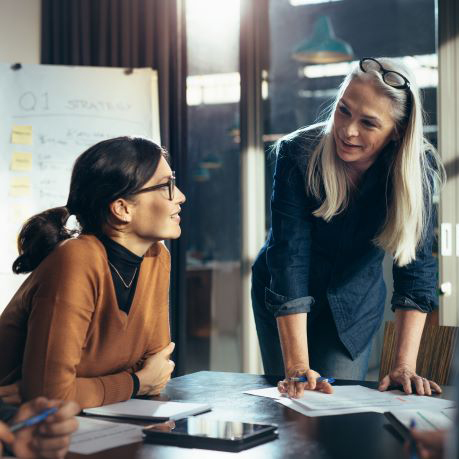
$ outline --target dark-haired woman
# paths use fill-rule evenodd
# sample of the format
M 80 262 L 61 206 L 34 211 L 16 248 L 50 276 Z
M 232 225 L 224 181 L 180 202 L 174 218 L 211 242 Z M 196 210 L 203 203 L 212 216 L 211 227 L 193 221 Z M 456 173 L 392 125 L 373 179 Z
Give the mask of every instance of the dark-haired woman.
M 158 393 L 168 381 L 174 365 L 169 359 L 174 346 L 170 341 L 168 303 L 170 256 L 161 240 L 178 238 L 181 234 L 179 211 L 185 197 L 175 185 L 175 177 L 168 164 L 165 151 L 148 139 L 121 137 L 101 142 L 90 148 L 77 159 L 73 169 L 68 200 L 65 207 L 48 210 L 31 218 L 22 228 L 18 242 L 20 254 L 12 266 L 16 273 L 31 272 L 0 317 L 0 387 L 0 396 L 6 401 L 30 400 L 40 395 L 78 402 L 83 408 L 123 401 L 135 395 L 150 395 Z M 65 226 L 70 215 L 75 215 L 80 227 L 78 235 L 69 231 Z

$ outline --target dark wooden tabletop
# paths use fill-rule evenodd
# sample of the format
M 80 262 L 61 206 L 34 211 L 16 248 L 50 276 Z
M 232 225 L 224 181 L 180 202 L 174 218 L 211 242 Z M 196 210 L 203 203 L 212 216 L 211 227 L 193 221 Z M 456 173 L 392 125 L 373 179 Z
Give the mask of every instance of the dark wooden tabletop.
M 391 427 L 384 415 L 376 413 L 365 413 L 309 418 L 270 399 L 243 394 L 247 390 L 273 386 L 280 378 L 238 373 L 210 372 L 200 372 L 175 378 L 170 381 L 161 399 L 204 402 L 212 406 L 212 412 L 200 415 L 218 419 L 274 424 L 278 425 L 279 438 L 275 440 L 238 453 L 223 452 L 139 443 L 116 448 L 86 457 L 92 459 L 145 459 L 160 458 L 169 459 L 196 458 L 203 459 L 232 457 L 274 459 L 303 458 L 326 459 L 394 459 L 403 457 L 403 442 Z M 377 388 L 377 383 L 353 381 L 336 381 L 338 385 L 359 384 L 373 388 Z M 448 398 L 453 394 L 451 388 L 445 388 L 442 396 Z M 69 453 L 68 458 L 82 458 L 83 456 Z

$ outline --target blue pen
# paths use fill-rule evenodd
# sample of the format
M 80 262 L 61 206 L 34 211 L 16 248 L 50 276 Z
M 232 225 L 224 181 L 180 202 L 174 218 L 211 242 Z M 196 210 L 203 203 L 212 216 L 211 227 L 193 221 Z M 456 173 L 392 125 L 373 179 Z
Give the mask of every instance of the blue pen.
M 416 442 L 411 436 L 410 443 L 410 459 L 418 459 L 419 457 L 417 453 Z M 410 425 L 410 429 L 412 429 L 416 428 L 416 423 L 415 419 L 411 419 Z
M 55 413 L 58 409 L 57 407 L 53 407 L 43 411 L 38 414 L 15 424 L 10 427 L 10 432 L 15 432 L 26 427 L 30 427 L 43 421 L 50 415 Z
M 307 382 L 307 380 L 306 376 L 302 376 L 298 377 L 292 377 L 288 378 L 288 381 L 295 382 Z M 318 379 L 317 377 L 317 382 L 323 382 L 334 383 L 336 379 L 332 378 L 320 377 Z

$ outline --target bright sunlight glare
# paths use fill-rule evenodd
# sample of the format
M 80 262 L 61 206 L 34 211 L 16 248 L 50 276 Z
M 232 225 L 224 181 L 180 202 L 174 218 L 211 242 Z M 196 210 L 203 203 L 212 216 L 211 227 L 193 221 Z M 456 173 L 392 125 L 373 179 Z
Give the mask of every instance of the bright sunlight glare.
M 239 28 L 240 4 L 240 0 L 186 0 L 186 4 L 187 24 L 192 26 L 195 30 L 199 30 L 203 34 L 205 34 L 213 40 L 224 40 L 229 31 L 234 30 L 235 27 Z

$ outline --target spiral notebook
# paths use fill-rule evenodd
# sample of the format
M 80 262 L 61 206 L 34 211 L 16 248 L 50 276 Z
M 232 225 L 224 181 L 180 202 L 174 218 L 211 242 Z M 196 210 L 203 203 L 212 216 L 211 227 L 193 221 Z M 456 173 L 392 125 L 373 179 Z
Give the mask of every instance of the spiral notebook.
M 108 417 L 141 419 L 158 421 L 159 422 L 170 420 L 178 420 L 190 416 L 206 412 L 212 410 L 208 404 L 200 403 L 161 401 L 134 399 L 130 400 L 94 408 L 88 408 L 83 410 L 84 414 Z

